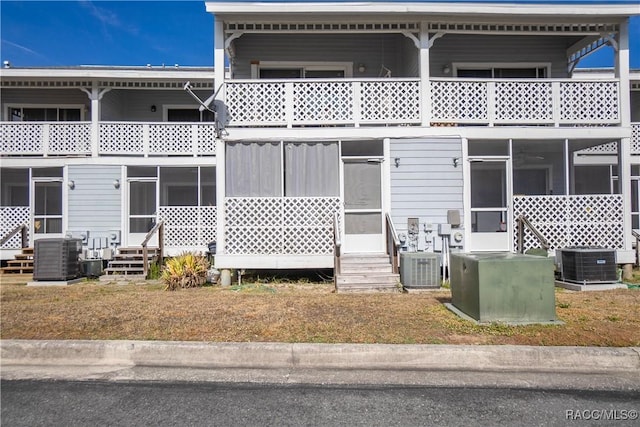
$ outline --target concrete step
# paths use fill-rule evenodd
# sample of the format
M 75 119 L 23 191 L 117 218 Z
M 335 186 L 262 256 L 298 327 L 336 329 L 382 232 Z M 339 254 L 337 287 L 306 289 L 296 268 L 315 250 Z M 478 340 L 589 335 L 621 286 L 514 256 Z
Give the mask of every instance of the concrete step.
M 34 262 L 30 259 L 23 259 L 21 260 L 8 260 L 7 262 L 7 266 L 13 267 L 22 266 L 33 266 Z
M 384 254 L 374 254 L 370 255 L 362 254 L 347 254 L 340 257 L 341 264 L 371 264 L 390 263 L 388 255 Z
M 137 254 L 142 255 L 143 253 L 143 248 L 141 247 L 122 247 L 118 248 L 118 254 L 122 255 L 127 254 Z M 159 248 L 155 247 L 148 247 L 146 251 L 150 254 L 158 254 L 159 252 Z
M 392 264 L 346 264 L 348 265 L 341 264 L 341 274 L 362 274 L 360 275 L 383 273 L 393 273 Z
M 361 284 L 339 285 L 337 291 L 340 293 L 398 293 L 402 292 L 401 286 L 394 285 L 387 283 L 369 283 L 367 284 Z
M 112 268 L 108 266 L 104 271 L 105 275 L 140 275 L 144 275 L 144 269 L 142 268 L 116 267 Z
M 338 285 L 345 284 L 358 284 L 381 283 L 387 283 L 395 285 L 399 282 L 400 279 L 398 274 L 389 273 L 385 274 L 384 273 L 380 274 L 371 274 L 367 275 L 351 274 L 341 274 L 337 276 L 337 281 Z
M 142 267 L 144 265 L 144 261 L 141 259 L 116 259 L 109 261 L 108 265 L 108 267 L 125 266 L 129 265 L 134 266 L 138 266 Z

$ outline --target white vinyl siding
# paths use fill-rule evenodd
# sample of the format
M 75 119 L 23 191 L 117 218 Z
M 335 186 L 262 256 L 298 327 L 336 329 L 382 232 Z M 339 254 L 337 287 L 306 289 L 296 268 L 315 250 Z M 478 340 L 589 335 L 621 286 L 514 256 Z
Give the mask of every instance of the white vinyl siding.
M 458 209 L 463 218 L 463 194 L 462 149 L 461 140 L 457 138 L 425 138 L 423 139 L 413 139 L 391 140 L 391 215 L 398 233 L 407 233 L 407 218 L 419 217 L 421 233 L 425 223 L 437 224 L 447 222 L 447 210 Z M 453 158 L 459 159 L 457 168 L 453 166 Z M 421 238 L 420 249 L 425 244 L 422 233 Z M 394 166 L 397 157 L 399 166 Z
M 105 233 L 111 230 L 120 229 L 121 221 L 121 193 L 122 185 L 118 190 L 113 185 L 115 179 L 121 180 L 121 167 L 106 165 L 74 165 L 68 167 L 68 179 L 75 182 L 74 188 L 68 190 L 68 230 L 75 231 L 84 231 L 89 230 L 94 235 L 101 232 Z

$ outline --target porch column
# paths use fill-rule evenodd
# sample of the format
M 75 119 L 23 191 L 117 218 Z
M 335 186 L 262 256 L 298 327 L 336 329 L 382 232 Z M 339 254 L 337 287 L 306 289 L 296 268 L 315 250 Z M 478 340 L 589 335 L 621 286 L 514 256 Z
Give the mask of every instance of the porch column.
M 224 101 L 225 97 L 224 92 L 225 70 L 225 52 L 224 45 L 225 47 L 224 32 L 224 22 L 216 17 L 214 23 L 214 87 L 216 95 L 216 100 Z
M 623 197 L 623 237 L 624 250 L 628 252 L 629 256 L 617 261 L 625 265 L 624 272 L 627 279 L 631 272 L 631 268 L 635 258 L 632 252 L 632 245 L 631 198 L 631 125 L 629 55 L 629 24 L 626 20 L 620 23 L 620 29 L 618 37 L 618 48 L 615 54 L 615 76 L 619 79 L 620 101 L 620 125 L 628 130 L 629 136 L 619 140 L 617 149 L 618 153 L 618 176 L 619 190 Z
M 216 138 L 216 192 L 217 218 L 216 231 L 217 253 L 225 253 L 225 223 L 226 169 L 225 142 L 220 138 Z M 215 16 L 214 25 L 214 87 L 216 96 L 215 100 L 221 103 L 225 101 L 225 92 L 224 88 L 225 80 L 225 53 L 224 22 Z
M 221 139 L 216 139 L 216 203 L 217 207 L 216 214 L 216 239 L 217 245 L 216 249 L 217 253 L 225 253 L 225 243 L 226 239 L 225 232 L 225 209 L 226 187 L 226 159 L 225 142 Z
M 100 102 L 105 93 L 109 92 L 112 89 L 108 88 L 100 89 L 96 81 L 93 81 L 90 89 L 81 88 L 82 91 L 86 93 L 90 100 L 91 104 L 91 153 L 92 157 L 99 157 L 99 135 L 100 113 Z
M 420 90 L 421 123 L 421 125 L 427 127 L 430 125 L 431 115 L 431 100 L 430 77 L 430 61 L 429 54 L 430 42 L 428 30 L 428 24 L 425 22 L 421 22 L 421 27 L 419 45 L 419 58 Z

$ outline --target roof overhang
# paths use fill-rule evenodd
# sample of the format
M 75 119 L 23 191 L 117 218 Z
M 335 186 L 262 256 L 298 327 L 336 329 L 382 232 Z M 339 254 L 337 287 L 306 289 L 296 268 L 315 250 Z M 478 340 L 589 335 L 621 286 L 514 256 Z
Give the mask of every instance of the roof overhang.
M 100 87 L 149 89 L 182 89 L 186 81 L 190 81 L 195 89 L 207 88 L 213 88 L 214 74 L 213 68 L 193 68 L 121 67 L 103 67 L 81 66 L 80 67 L 58 68 L 0 68 L 0 86 L 4 88 L 85 88 L 96 84 Z
M 489 2 L 336 2 L 206 2 L 206 11 L 221 16 L 225 15 L 270 14 L 284 15 L 339 14 L 350 14 L 365 15 L 388 14 L 409 15 L 421 14 L 431 16 L 456 15 L 475 16 L 507 16 L 518 17 L 552 16 L 581 17 L 596 16 L 600 19 L 604 17 L 614 17 L 623 18 L 640 14 L 637 3 L 628 2 L 614 3 L 604 1 L 600 3 L 589 2 L 581 3 L 575 2 L 553 3 L 545 3 L 539 2 L 527 4 L 521 3 Z
M 58 68 L 4 68 L 0 69 L 0 78 L 4 79 L 9 78 L 41 78 L 45 75 L 47 78 L 78 79 L 165 79 L 171 80 L 174 79 L 178 80 L 189 79 L 212 79 L 214 75 L 214 68 L 206 69 L 171 68 L 139 67 L 127 68 L 82 66 L 80 67 Z

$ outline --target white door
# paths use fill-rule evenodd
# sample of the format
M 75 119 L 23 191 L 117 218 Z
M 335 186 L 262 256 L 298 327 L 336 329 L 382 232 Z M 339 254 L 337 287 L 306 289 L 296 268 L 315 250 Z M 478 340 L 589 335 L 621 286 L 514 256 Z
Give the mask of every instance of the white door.
M 139 246 L 156 223 L 158 207 L 157 206 L 157 178 L 136 178 L 128 180 L 128 235 L 127 244 L 130 246 Z M 157 232 L 147 246 L 158 246 Z
M 511 251 L 513 246 L 511 241 L 509 203 L 511 192 L 509 177 L 508 163 L 506 159 L 487 158 L 479 159 L 470 159 L 471 222 L 471 230 L 469 246 L 470 251 Z
M 384 218 L 382 207 L 382 159 L 353 159 L 343 158 L 344 196 L 344 251 L 348 253 L 383 252 L 384 248 L 383 224 Z

